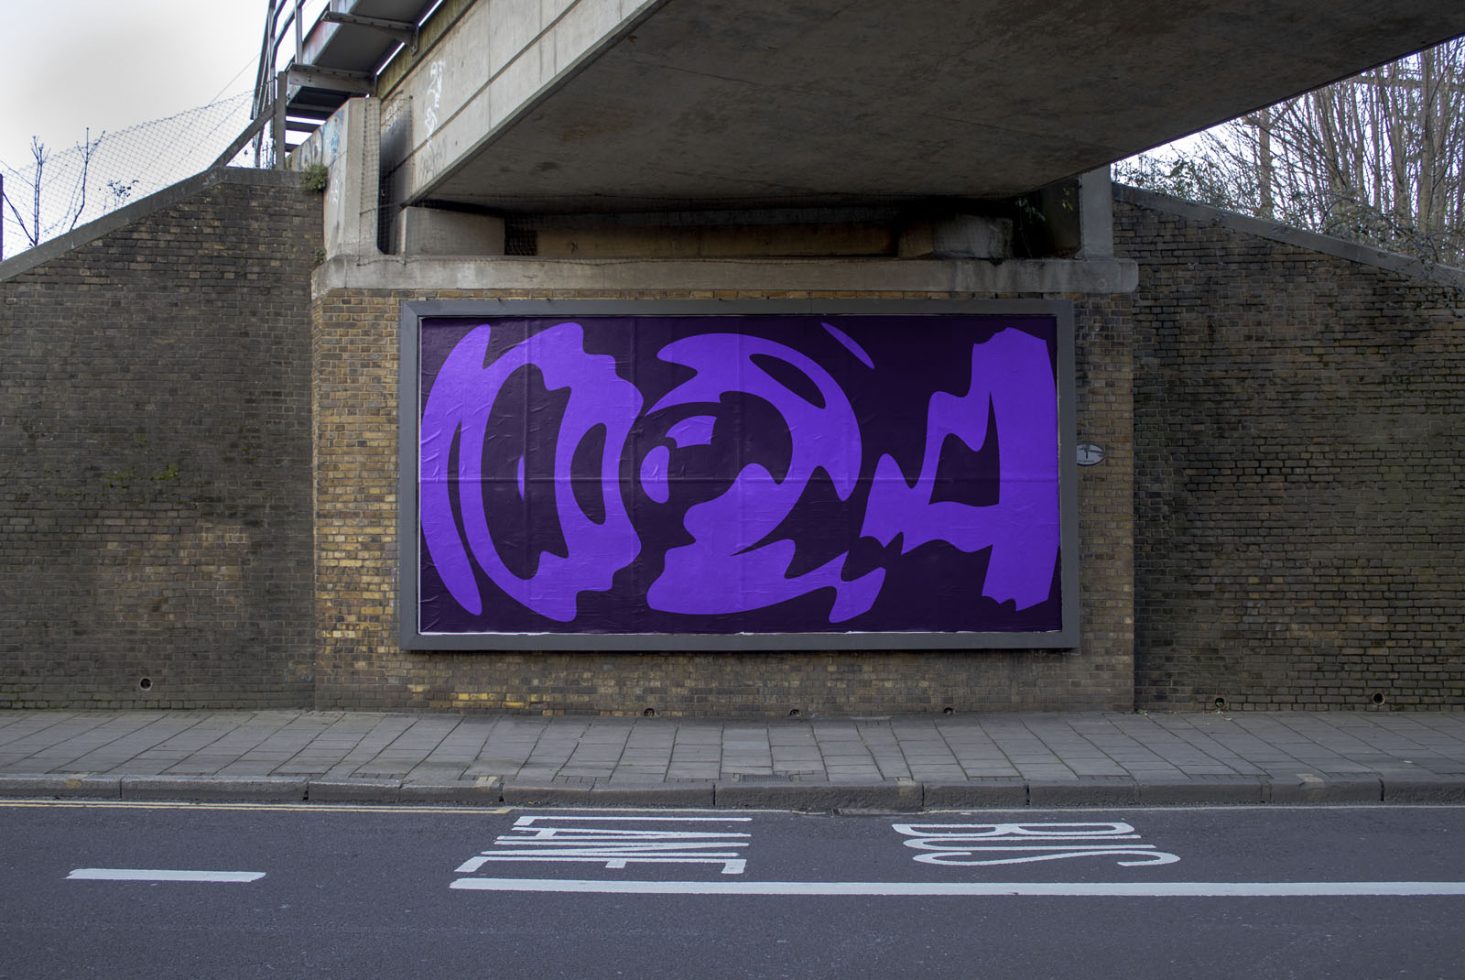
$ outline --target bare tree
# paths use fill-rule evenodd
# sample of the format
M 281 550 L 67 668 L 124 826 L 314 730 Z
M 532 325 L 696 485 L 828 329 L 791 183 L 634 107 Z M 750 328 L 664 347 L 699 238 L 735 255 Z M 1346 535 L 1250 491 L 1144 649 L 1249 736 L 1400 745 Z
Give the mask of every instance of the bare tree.
M 1164 162 L 1142 157 L 1118 167 L 1119 179 L 1250 214 L 1447 264 L 1465 264 L 1465 40 L 1458 39 L 1232 121 L 1203 135 L 1197 152 Z
M 92 140 L 87 129 L 82 142 L 76 147 L 81 159 L 80 174 L 70 192 L 69 198 L 57 213 L 54 208 L 43 207 L 46 167 L 52 158 L 46 147 L 35 135 L 31 141 L 33 165 L 28 175 L 12 171 L 11 178 L 20 177 L 29 192 L 23 192 L 25 199 L 18 208 L 16 200 L 8 191 L 0 190 L 0 195 L 29 245 L 33 247 L 45 239 L 61 231 L 69 231 L 75 227 L 86 207 L 86 195 L 92 157 L 104 138 L 105 133 Z M 29 221 L 21 210 L 22 206 L 29 209 Z

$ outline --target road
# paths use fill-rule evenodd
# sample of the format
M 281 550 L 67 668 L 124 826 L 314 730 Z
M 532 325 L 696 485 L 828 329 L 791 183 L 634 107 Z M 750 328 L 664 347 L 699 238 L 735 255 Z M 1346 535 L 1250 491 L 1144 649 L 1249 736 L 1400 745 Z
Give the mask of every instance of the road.
M 123 804 L 0 801 L 0 977 L 1023 977 L 1460 977 L 1465 972 L 1465 807 L 1218 808 L 1021 811 L 903 815 L 806 815 L 772 812 Z

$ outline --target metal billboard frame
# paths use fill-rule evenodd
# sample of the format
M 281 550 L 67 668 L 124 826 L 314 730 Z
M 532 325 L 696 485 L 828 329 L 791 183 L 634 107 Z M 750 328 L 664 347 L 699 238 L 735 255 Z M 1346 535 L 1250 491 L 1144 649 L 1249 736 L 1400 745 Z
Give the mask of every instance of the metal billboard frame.
M 1073 303 L 1055 300 L 969 301 L 943 300 L 501 300 L 402 301 L 400 315 L 398 398 L 399 421 L 398 568 L 397 612 L 401 647 L 413 651 L 747 651 L 1069 649 L 1078 648 L 1080 631 L 1077 467 Z M 423 319 L 453 317 L 634 315 L 639 316 L 876 315 L 921 317 L 953 314 L 1050 316 L 1056 321 L 1059 467 L 1061 629 L 1054 631 L 943 632 L 673 633 L 571 633 L 543 632 L 448 634 L 421 633 L 418 619 L 420 540 L 418 503 L 420 387 L 420 332 Z

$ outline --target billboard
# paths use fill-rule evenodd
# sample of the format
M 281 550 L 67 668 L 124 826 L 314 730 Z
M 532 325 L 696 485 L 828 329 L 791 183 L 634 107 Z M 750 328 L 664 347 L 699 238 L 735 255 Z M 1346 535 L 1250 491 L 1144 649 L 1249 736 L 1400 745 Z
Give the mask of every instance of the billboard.
M 784 649 L 1074 646 L 1077 634 L 1071 312 L 1067 304 L 555 303 L 406 303 L 402 316 L 401 441 L 401 617 L 403 645 L 423 649 Z

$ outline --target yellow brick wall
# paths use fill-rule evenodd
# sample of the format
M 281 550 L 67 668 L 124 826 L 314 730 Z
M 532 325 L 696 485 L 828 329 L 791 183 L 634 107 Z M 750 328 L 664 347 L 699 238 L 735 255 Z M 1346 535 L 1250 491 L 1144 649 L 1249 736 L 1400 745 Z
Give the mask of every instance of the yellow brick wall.
M 405 301 L 482 299 L 669 300 L 724 299 L 983 299 L 966 294 L 682 292 L 383 291 L 336 289 L 317 296 L 313 309 L 313 373 L 317 668 L 317 705 L 322 708 L 410 708 L 613 714 L 789 716 L 992 710 L 1128 709 L 1133 701 L 1132 409 L 1127 297 L 1075 298 L 1079 440 L 1100 443 L 1109 454 L 1104 464 L 1079 470 L 1083 641 L 1072 651 L 587 652 L 424 652 L 403 650 L 397 642 L 397 365 L 400 304 Z

